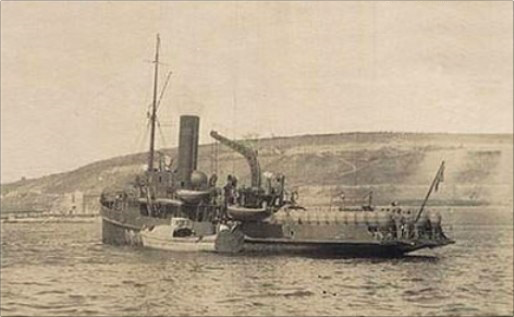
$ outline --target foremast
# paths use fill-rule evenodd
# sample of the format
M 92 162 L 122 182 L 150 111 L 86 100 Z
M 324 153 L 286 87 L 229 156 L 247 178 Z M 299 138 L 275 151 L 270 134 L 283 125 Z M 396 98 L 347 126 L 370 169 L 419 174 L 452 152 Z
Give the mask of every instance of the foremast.
M 151 174 L 154 169 L 154 160 L 155 140 L 155 136 L 156 114 L 157 108 L 158 74 L 159 58 L 160 38 L 158 33 L 156 39 L 156 45 L 155 60 L 153 61 L 154 65 L 154 81 L 153 92 L 152 109 L 150 118 L 151 128 L 150 141 L 150 145 L 148 161 L 148 170 Z

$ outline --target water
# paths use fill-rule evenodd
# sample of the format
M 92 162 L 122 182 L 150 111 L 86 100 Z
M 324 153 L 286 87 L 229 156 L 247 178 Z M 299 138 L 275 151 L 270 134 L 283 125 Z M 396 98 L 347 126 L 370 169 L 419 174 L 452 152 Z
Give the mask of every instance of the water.
M 443 222 L 452 224 L 452 230 L 447 234 L 457 240 L 457 244 L 434 250 L 426 250 L 401 259 L 360 259 L 314 258 L 295 256 L 225 256 L 213 254 L 175 253 L 101 245 L 101 222 L 68 224 L 2 224 L 1 245 L 1 315 L 261 315 L 475 315 L 513 315 L 513 240 L 512 209 L 472 209 L 460 208 L 443 212 Z

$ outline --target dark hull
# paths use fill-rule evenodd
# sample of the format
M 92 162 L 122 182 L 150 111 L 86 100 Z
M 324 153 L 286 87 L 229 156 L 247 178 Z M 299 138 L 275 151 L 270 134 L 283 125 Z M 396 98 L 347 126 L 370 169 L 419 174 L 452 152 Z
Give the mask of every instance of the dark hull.
M 169 223 L 168 219 L 141 216 L 139 209 L 132 206 L 128 206 L 122 211 L 109 208 L 102 206 L 101 210 L 102 222 L 102 242 L 106 244 L 121 245 L 133 245 L 138 246 L 142 245 L 141 239 L 139 232 L 143 226 L 149 226 Z
M 140 229 L 119 223 L 111 221 L 110 219 L 102 218 L 102 241 L 104 244 L 119 245 L 128 245 L 141 246 L 142 244 L 141 239 L 139 233 Z
M 418 241 L 417 243 L 409 242 L 396 241 L 388 243 L 380 242 L 358 241 L 288 241 L 277 239 L 254 239 L 246 238 L 244 244 L 244 253 L 251 253 L 282 254 L 295 254 L 328 256 L 372 257 L 398 257 L 403 255 L 420 249 L 440 247 L 446 245 L 454 243 L 455 242 L 450 240 L 438 241 Z

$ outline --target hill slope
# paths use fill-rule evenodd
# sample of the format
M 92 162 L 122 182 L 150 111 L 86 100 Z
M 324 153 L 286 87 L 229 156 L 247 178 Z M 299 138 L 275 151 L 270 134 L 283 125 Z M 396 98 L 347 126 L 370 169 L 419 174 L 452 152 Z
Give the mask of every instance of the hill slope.
M 297 189 L 303 204 L 329 204 L 332 196 L 336 196 L 343 191 L 349 200 L 358 203 L 369 190 L 373 190 L 376 203 L 388 203 L 392 200 L 399 200 L 406 203 L 420 203 L 441 161 L 446 160 L 445 186 L 433 197 L 432 203 L 469 205 L 484 204 L 512 205 L 513 178 L 513 135 L 418 134 L 414 133 L 345 133 L 325 135 L 309 135 L 244 141 L 258 149 L 262 170 L 285 173 L 288 188 Z M 106 187 L 121 187 L 143 170 L 146 160 L 146 153 L 139 153 L 93 163 L 72 171 L 1 185 L 1 206 L 4 211 L 22 208 L 52 209 L 63 194 L 79 191 L 96 196 Z M 229 174 L 236 174 L 243 183 L 249 181 L 249 170 L 244 159 L 238 154 L 223 146 L 219 146 L 217 165 L 215 158 L 215 145 L 201 145 L 199 151 L 199 169 L 210 174 L 216 166 L 221 181 Z M 177 149 L 168 149 L 161 151 L 173 158 Z

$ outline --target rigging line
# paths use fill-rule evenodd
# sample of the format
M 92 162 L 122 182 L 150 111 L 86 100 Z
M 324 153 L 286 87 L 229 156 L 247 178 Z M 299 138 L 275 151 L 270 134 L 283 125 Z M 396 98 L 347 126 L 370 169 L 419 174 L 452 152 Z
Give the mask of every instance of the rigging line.
M 214 143 L 212 143 L 210 149 L 211 150 L 210 157 L 210 171 L 212 175 L 214 172 Z
M 235 78 L 236 83 L 234 83 L 233 88 L 232 86 L 233 100 L 233 108 L 232 125 L 232 129 L 233 139 L 235 140 L 236 138 L 235 123 L 237 107 L 237 94 L 236 89 L 234 86 L 235 85 L 237 84 L 237 73 L 236 75 L 236 80 Z M 234 174 L 235 170 L 235 162 L 233 158 L 232 160 L 232 174 Z
M 146 126 L 145 131 L 143 136 L 143 129 L 141 129 L 136 139 L 135 145 L 137 151 L 143 151 L 143 147 L 144 143 L 148 136 L 149 126 L 150 128 L 150 123 L 151 123 L 148 117 L 147 115 L 146 122 Z M 148 111 L 147 114 L 149 113 Z
M 161 148 L 165 148 L 166 147 L 166 143 L 163 132 L 161 128 L 161 125 L 159 120 L 157 118 L 157 124 L 160 135 L 162 140 L 162 144 Z
M 156 106 L 157 110 L 159 109 L 160 104 L 163 97 L 164 93 L 165 92 L 171 76 L 172 75 L 172 71 L 169 71 L 166 78 L 165 82 L 162 89 Z
M 151 115 L 152 105 L 151 103 L 147 105 L 147 113 L 146 111 L 147 118 L 147 122 L 150 122 L 150 120 L 149 120 Z
M 132 145 L 133 149 L 136 151 L 140 151 L 141 146 L 139 145 L 142 143 L 142 139 L 141 139 L 143 135 L 143 128 L 139 129 L 137 129 L 138 131 L 136 138 L 135 137 L 134 142 Z M 146 130 L 148 130 L 148 125 L 146 125 Z M 139 124 L 138 125 L 139 127 Z M 142 124 L 141 125 L 142 127 Z
M 139 130 L 139 132 L 136 138 L 134 144 L 136 152 L 137 151 L 143 152 L 144 150 L 143 148 L 146 138 L 147 140 L 150 123 L 148 119 L 147 120 L 145 127 L 144 132 L 143 134 L 143 128 Z
M 145 132 L 142 138 L 138 138 L 138 139 L 136 143 L 137 151 L 142 152 L 143 152 L 146 150 L 144 149 L 145 145 L 145 140 L 147 139 L 149 130 L 149 126 L 147 124 L 145 131 Z M 142 135 L 142 134 L 143 133 L 139 134 Z
M 159 97 L 156 107 L 156 111 L 158 110 L 160 103 L 162 99 L 172 73 L 170 70 L 167 75 L 165 83 Z M 152 104 L 148 104 L 147 109 L 147 121 L 145 135 L 143 139 L 144 140 L 145 140 L 148 134 L 148 130 L 150 126 L 151 122 L 151 120 L 149 120 Z M 141 142 L 137 141 L 138 150 L 143 146 L 139 146 Z M 165 142 L 164 137 L 162 137 L 163 141 L 164 144 Z M 159 124 L 159 130 L 160 128 L 160 122 Z M 160 132 L 162 136 L 162 131 L 160 131 Z M 160 61 L 159 64 L 161 64 Z
M 158 101 L 156 105 L 156 112 L 159 108 L 159 106 L 164 95 L 164 93 L 168 85 L 172 73 L 173 72 L 169 71 L 166 78 L 165 83 L 162 90 L 161 91 Z M 163 146 L 166 146 L 166 142 L 159 122 L 157 116 L 156 119 L 158 124 L 158 128 L 162 138 Z M 145 136 L 142 140 L 146 139 L 151 122 L 152 121 L 147 119 L 147 123 L 146 127 Z M 147 117 L 149 117 L 152 104 L 149 104 L 147 108 Z M 159 64 L 163 64 L 160 61 Z M 138 144 L 139 146 L 139 141 Z
M 218 175 L 219 171 L 219 155 L 220 145 L 219 141 L 216 140 L 216 155 L 215 159 L 216 157 L 216 161 L 215 164 L 216 162 L 215 168 L 216 166 L 216 172 Z
M 138 141 L 138 150 L 141 149 L 148 136 L 148 134 L 150 126 L 150 121 L 148 117 L 146 119 L 146 125 L 144 134 L 143 138 Z

